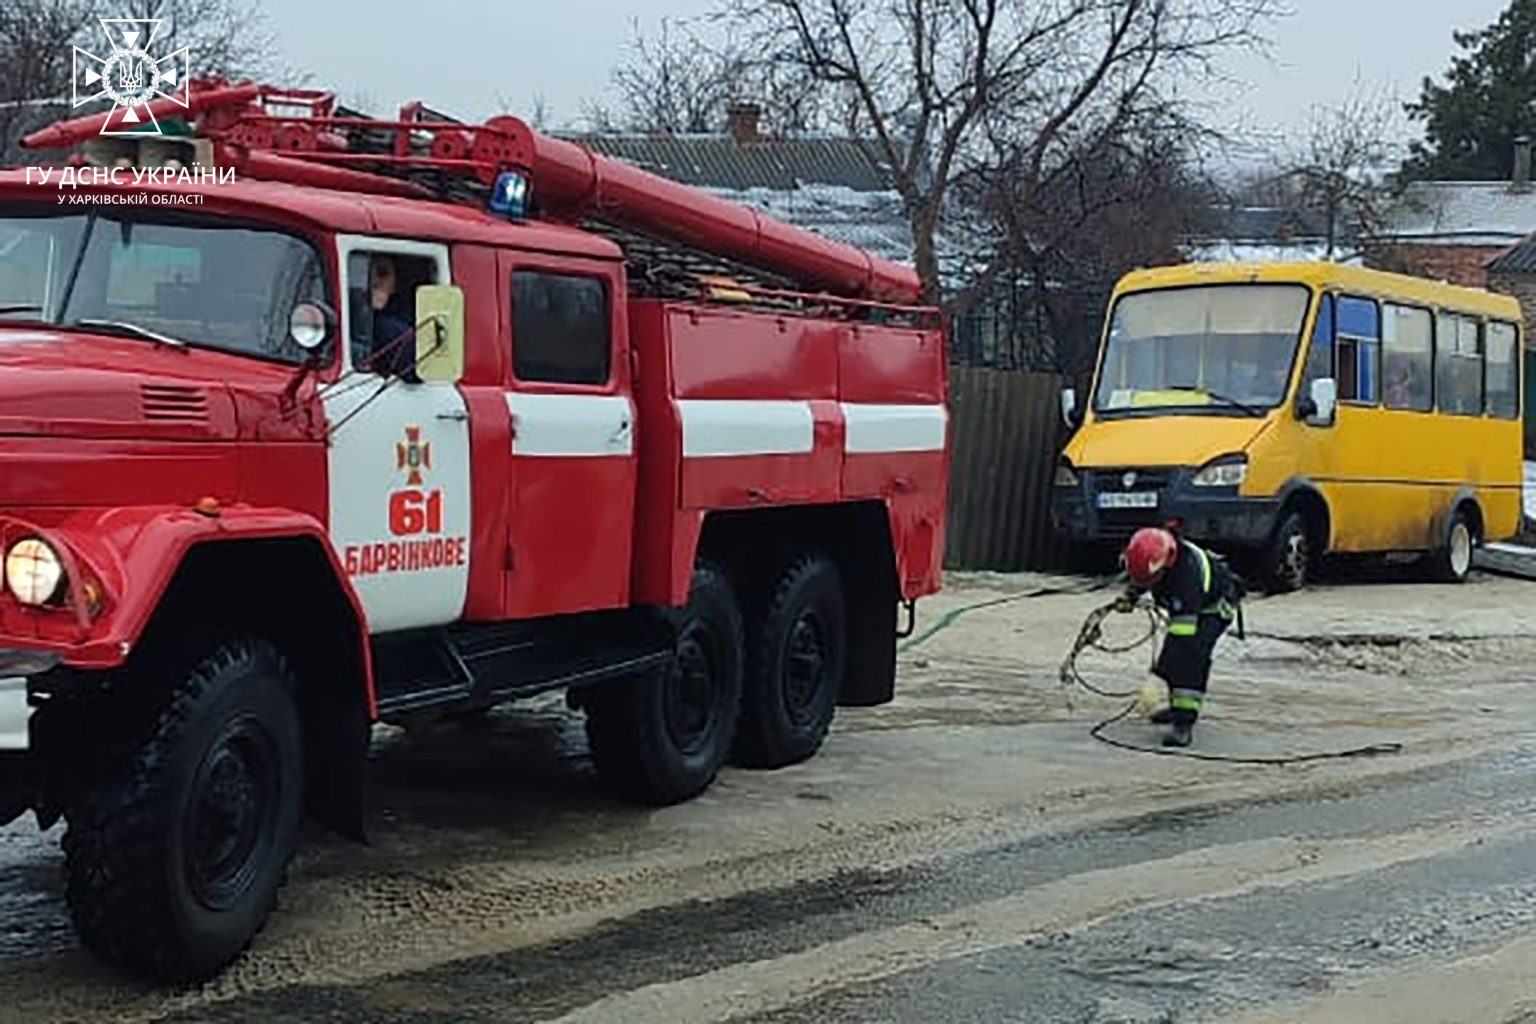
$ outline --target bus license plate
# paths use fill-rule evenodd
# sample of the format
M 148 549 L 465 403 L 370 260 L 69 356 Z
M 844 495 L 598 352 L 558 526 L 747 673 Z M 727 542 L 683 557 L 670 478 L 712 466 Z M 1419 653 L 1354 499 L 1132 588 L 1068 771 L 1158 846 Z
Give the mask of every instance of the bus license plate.
M 1102 509 L 1155 508 L 1158 504 L 1158 493 L 1154 491 L 1142 491 L 1144 492 L 1100 493 L 1097 498 L 1097 506 Z

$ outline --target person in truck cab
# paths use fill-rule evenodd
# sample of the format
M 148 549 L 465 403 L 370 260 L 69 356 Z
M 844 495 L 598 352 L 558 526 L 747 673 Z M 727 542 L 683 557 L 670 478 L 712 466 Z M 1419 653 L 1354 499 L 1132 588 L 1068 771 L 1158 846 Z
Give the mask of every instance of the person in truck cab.
M 412 320 L 399 293 L 395 261 L 387 255 L 375 254 L 369 258 L 369 302 L 372 315 L 371 345 L 367 354 L 365 367 L 386 376 L 407 376 L 415 363 L 415 342 L 403 336 L 413 328 Z
M 1121 611 L 1130 611 L 1143 594 L 1150 592 L 1155 603 L 1170 615 L 1168 634 L 1153 671 L 1170 686 L 1170 707 L 1153 715 L 1153 722 L 1172 726 L 1164 741 L 1165 746 L 1186 747 L 1192 742 L 1192 730 L 1203 706 L 1215 645 L 1232 623 L 1241 594 L 1240 583 L 1224 561 L 1162 526 L 1140 529 L 1127 544 L 1124 557 L 1130 585 L 1116 604 Z

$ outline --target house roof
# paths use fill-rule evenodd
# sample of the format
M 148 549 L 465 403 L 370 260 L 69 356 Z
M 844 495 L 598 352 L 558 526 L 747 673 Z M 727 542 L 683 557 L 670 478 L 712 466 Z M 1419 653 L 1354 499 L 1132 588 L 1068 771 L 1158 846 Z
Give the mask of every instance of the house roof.
M 566 136 L 596 152 L 757 210 L 783 221 L 896 262 L 912 263 L 914 246 L 910 224 L 887 169 L 872 146 L 855 138 L 823 137 L 766 138 L 742 144 L 730 135 L 641 135 L 587 134 Z
M 1485 266 L 1489 272 L 1516 273 L 1536 273 L 1536 236 L 1529 236 L 1523 241 L 1490 260 Z
M 872 147 L 858 139 L 830 137 L 768 138 L 742 144 L 730 135 L 629 135 L 589 134 L 571 138 L 601 155 L 614 157 L 690 186 L 743 191 L 757 189 L 790 190 L 807 183 L 841 187 L 860 192 L 888 191 L 891 187 L 888 173 Z
M 1478 182 L 1433 181 L 1411 183 L 1389 215 L 1386 226 L 1378 234 L 1379 239 L 1410 243 L 1475 246 L 1502 246 L 1516 244 L 1536 229 L 1536 188 L 1516 191 L 1508 181 Z

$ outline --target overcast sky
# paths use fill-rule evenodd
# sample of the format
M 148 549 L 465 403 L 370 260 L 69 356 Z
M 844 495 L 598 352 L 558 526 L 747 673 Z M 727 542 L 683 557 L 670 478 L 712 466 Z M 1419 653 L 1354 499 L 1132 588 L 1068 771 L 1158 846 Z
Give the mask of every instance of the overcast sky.
M 611 68 L 622 58 L 635 21 L 651 27 L 663 17 L 694 17 L 716 6 L 716 0 L 436 0 L 421 4 L 262 0 L 287 62 L 313 70 L 317 80 L 349 97 L 366 99 L 376 114 L 414 97 L 461 118 L 482 118 L 507 105 L 512 113 L 530 114 L 536 96 L 545 98 L 554 125 L 579 118 L 584 99 L 603 95 Z M 1490 24 L 1508 0 L 1287 0 L 1294 13 L 1271 26 L 1271 55 L 1239 57 L 1229 64 L 1231 83 L 1214 90 L 1210 118 L 1224 128 L 1240 127 L 1257 140 L 1294 133 L 1312 104 L 1335 104 L 1349 93 L 1357 76 L 1369 90 L 1388 89 L 1404 100 L 1416 96 L 1422 76 L 1443 73 L 1453 52 L 1452 31 Z

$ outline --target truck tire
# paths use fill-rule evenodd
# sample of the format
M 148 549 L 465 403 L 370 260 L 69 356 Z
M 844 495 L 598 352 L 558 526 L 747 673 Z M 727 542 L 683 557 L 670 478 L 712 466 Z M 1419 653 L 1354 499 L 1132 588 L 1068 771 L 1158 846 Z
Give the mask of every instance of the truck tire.
M 1314 554 L 1305 516 L 1294 508 L 1283 515 L 1263 556 L 1262 577 L 1265 588 L 1271 594 L 1287 593 L 1302 589 L 1314 567 Z
M 1475 526 L 1465 507 L 1455 510 L 1446 533 L 1444 546 L 1430 555 L 1430 568 L 1434 579 L 1443 582 L 1459 583 L 1465 581 L 1472 567 L 1473 554 L 1478 542 Z
M 184 983 L 208 980 L 239 956 L 263 927 L 274 906 L 295 846 L 303 783 L 300 726 L 293 698 L 294 676 L 275 648 L 261 640 L 235 640 L 221 645 L 173 687 L 148 736 L 115 772 L 66 812 L 66 896 L 76 928 L 87 949 L 130 972 L 159 982 Z
M 688 604 L 676 625 L 677 647 L 671 663 L 661 671 L 605 684 L 586 701 L 586 731 L 596 770 L 607 785 L 634 801 L 660 807 L 696 797 L 714 781 L 731 748 L 742 692 L 744 634 L 739 606 L 725 573 L 705 563 L 695 570 Z
M 748 664 L 734 754 L 737 763 L 757 768 L 777 768 L 801 762 L 814 755 L 821 746 L 834 716 L 847 660 L 847 616 L 839 571 L 827 557 L 806 553 L 793 560 L 779 576 L 765 607 L 749 628 Z

